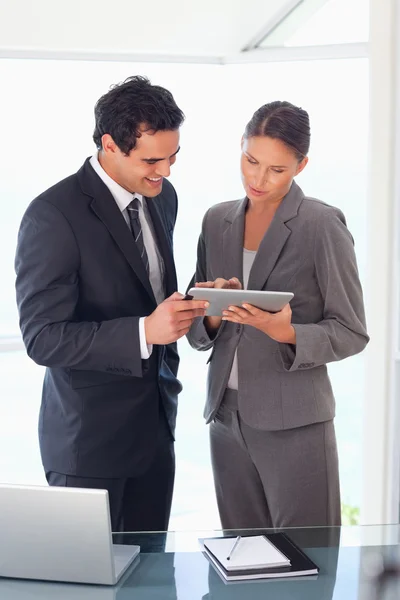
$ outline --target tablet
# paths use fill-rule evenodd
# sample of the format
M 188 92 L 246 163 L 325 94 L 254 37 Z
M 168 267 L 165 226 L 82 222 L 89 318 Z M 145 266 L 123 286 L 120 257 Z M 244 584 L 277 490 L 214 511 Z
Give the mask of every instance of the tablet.
M 244 302 L 266 311 L 271 312 L 277 312 L 290 302 L 294 295 L 292 292 L 281 292 L 249 290 L 218 289 L 210 288 L 191 288 L 186 294 L 196 300 L 201 300 L 208 301 L 210 305 L 206 312 L 206 316 L 222 316 L 222 311 L 227 309 L 230 305 L 237 306 L 241 306 Z

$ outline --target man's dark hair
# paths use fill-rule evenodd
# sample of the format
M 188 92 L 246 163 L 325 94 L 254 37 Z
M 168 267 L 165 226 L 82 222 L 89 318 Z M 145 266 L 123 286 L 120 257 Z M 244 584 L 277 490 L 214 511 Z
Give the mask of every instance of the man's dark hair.
M 265 136 L 280 140 L 294 152 L 299 162 L 308 154 L 310 143 L 310 126 L 308 113 L 304 110 L 286 101 L 276 101 L 264 105 L 257 110 L 246 127 L 244 137 L 246 138 L 258 136 Z
M 95 129 L 93 135 L 93 140 L 100 151 L 102 147 L 101 137 L 105 134 L 109 134 L 122 152 L 128 155 L 135 146 L 137 138 L 141 136 L 140 128 L 144 126 L 146 130 L 156 132 L 162 130 L 173 131 L 180 127 L 184 119 L 184 115 L 177 105 L 171 93 L 163 87 L 151 84 L 148 78 L 141 76 L 133 76 L 128 78 L 123 82 L 112 86 L 109 91 L 98 100 L 95 106 Z

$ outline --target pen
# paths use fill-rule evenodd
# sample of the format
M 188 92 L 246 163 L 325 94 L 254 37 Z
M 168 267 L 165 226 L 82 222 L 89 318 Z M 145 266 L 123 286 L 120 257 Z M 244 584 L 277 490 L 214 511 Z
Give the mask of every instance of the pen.
M 237 547 L 241 539 L 241 536 L 237 536 L 237 537 L 233 546 L 227 558 L 227 560 L 230 560 L 232 556 L 233 553 Z

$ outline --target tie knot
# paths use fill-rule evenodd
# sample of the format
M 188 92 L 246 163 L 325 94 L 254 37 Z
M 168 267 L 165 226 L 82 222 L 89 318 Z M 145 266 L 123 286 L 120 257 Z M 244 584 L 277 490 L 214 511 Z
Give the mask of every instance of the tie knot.
M 134 197 L 132 201 L 129 203 L 128 207 L 127 207 L 129 211 L 136 211 L 138 214 L 139 210 L 139 199 L 136 197 Z

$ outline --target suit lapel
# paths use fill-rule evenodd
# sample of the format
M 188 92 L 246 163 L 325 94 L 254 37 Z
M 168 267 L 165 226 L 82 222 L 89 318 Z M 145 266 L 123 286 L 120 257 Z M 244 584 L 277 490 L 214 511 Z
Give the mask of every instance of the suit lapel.
M 246 198 L 236 203 L 231 211 L 226 215 L 225 220 L 230 224 L 226 228 L 223 234 L 223 278 L 228 279 L 233 277 L 237 277 L 243 285 L 243 249 L 245 212 L 248 200 Z
M 263 289 L 273 269 L 290 234 L 288 227 L 281 221 L 277 220 L 275 216 L 264 237 L 260 245 L 251 269 L 248 282 L 248 289 L 259 290 Z
M 160 208 L 156 199 L 146 198 L 147 207 L 150 214 L 155 234 L 156 241 L 158 245 L 160 253 L 164 262 L 165 270 L 165 281 L 166 295 L 167 297 L 174 293 L 177 289 L 177 282 L 176 273 L 173 256 L 172 247 L 167 235 L 165 227 L 165 221 L 163 218 L 162 211 Z
M 291 230 L 286 223 L 297 216 L 298 210 L 304 196 L 300 189 L 294 181 L 289 191 L 280 204 L 271 223 L 262 240 L 255 258 L 250 274 L 248 284 L 248 289 L 260 290 L 264 288 L 272 271 L 278 260 L 291 233 Z
M 154 296 L 146 270 L 138 250 L 128 226 L 111 193 L 92 168 L 88 159 L 78 174 L 83 191 L 88 195 L 92 197 L 91 208 L 97 216 L 103 223 L 119 248 L 132 268 L 140 282 L 154 304 L 156 303 Z

